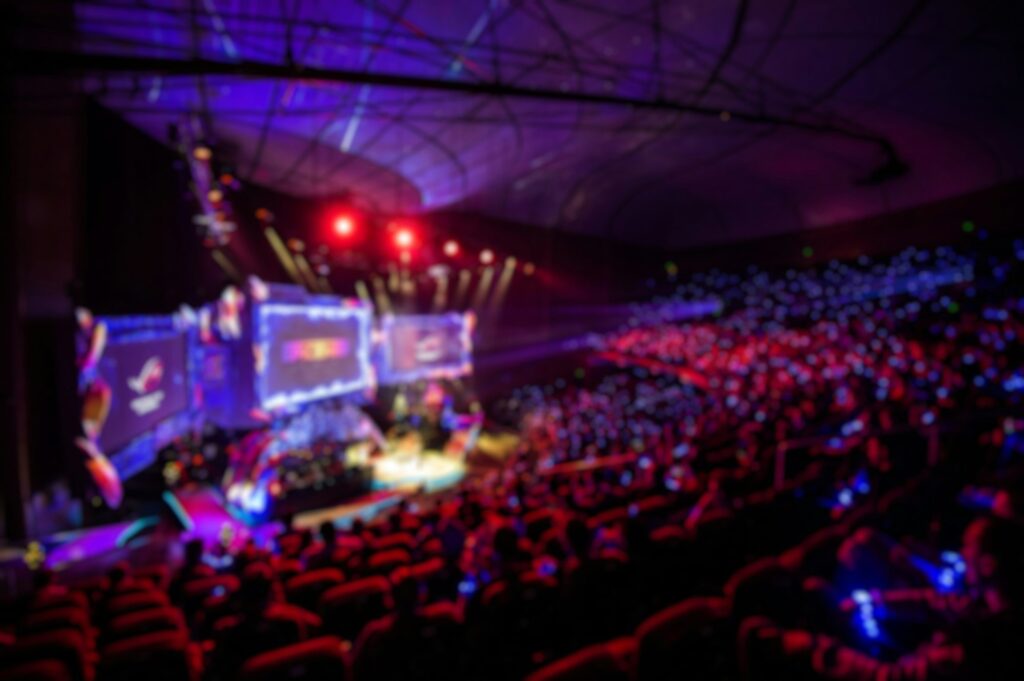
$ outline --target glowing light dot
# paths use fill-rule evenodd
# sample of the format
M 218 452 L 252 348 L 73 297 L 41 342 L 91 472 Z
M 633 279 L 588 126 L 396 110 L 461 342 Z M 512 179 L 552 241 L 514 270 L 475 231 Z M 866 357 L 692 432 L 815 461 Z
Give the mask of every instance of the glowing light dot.
M 454 257 L 458 255 L 460 248 L 458 242 L 453 240 L 449 240 L 444 243 L 443 250 L 444 254 L 449 257 Z
M 492 250 L 488 249 L 484 249 L 480 254 L 480 260 L 482 264 L 487 265 L 493 263 L 495 256 Z
M 344 237 L 350 236 L 354 231 L 355 227 L 353 219 L 348 216 L 339 216 L 334 223 L 334 230 L 337 235 Z
M 411 230 L 404 228 L 400 228 L 395 234 L 394 241 L 396 246 L 400 248 L 410 248 L 414 242 L 414 236 Z

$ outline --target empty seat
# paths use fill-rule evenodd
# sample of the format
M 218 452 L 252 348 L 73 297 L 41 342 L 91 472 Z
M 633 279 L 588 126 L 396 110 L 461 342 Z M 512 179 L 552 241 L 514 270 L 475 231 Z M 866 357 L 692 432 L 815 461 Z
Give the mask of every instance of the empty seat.
M 606 642 L 592 645 L 545 666 L 526 677 L 526 681 L 632 681 L 637 643 L 632 637 L 623 637 Z
M 677 679 L 683 676 L 696 679 L 723 678 L 728 664 L 733 656 L 734 641 L 730 627 L 730 615 L 728 601 L 720 598 L 691 598 L 656 614 L 644 621 L 637 629 L 637 681 Z
M 367 562 L 367 567 L 368 571 L 374 574 L 388 575 L 396 568 L 411 563 L 411 553 L 405 549 L 395 548 L 373 554 Z
M 106 619 L 110 619 L 116 616 L 138 611 L 156 608 L 168 607 L 170 604 L 168 596 L 164 592 L 153 590 L 116 596 L 108 601 L 105 608 Z
M 196 681 L 202 667 L 198 649 L 190 645 L 187 634 L 182 631 L 162 631 L 124 639 L 107 646 L 102 650 L 99 678 L 103 681 L 137 681 L 142 678 L 148 681 Z
M 284 603 L 273 603 L 261 613 L 239 614 L 221 618 L 213 628 L 212 637 L 216 645 L 210 660 L 210 664 L 215 676 L 232 679 L 245 661 L 260 654 L 305 641 L 312 635 L 318 634 L 320 629 L 320 618 L 296 606 Z
M 439 574 L 445 569 L 445 562 L 440 558 L 432 558 L 416 564 L 397 568 L 391 575 L 391 579 L 392 583 L 397 583 L 405 579 L 413 579 L 421 583 L 425 583 Z
M 352 654 L 352 676 L 355 681 L 432 681 L 436 679 L 457 679 L 462 677 L 458 664 L 464 643 L 455 608 L 451 603 L 438 603 L 404 615 L 392 614 L 369 624 L 359 637 Z
M 72 629 L 59 629 L 20 638 L 13 646 L 0 653 L 0 670 L 16 667 L 26 663 L 47 660 L 55 661 L 62 665 L 72 681 L 84 681 L 91 678 L 91 664 L 89 660 L 87 642 L 80 633 Z
M 134 575 L 136 580 L 147 583 L 154 588 L 162 590 L 168 586 L 169 578 L 169 571 L 166 565 L 154 565 L 138 569 Z
M 280 681 L 286 679 L 290 681 L 345 681 L 347 677 L 347 666 L 340 639 L 333 637 L 322 637 L 282 648 L 256 656 L 245 663 L 238 676 L 239 681 Z
M 282 581 L 286 582 L 290 579 L 302 573 L 304 569 L 302 563 L 297 559 L 281 559 L 272 563 L 272 567 L 276 576 Z
M 111 620 L 104 633 L 103 639 L 105 643 L 111 643 L 140 635 L 158 632 L 177 631 L 181 632 L 185 631 L 185 624 L 183 615 L 178 609 L 171 607 L 163 607 L 132 612 L 120 615 Z
M 612 527 L 626 521 L 629 517 L 628 508 L 623 507 L 611 509 L 594 515 L 587 520 L 587 524 L 590 529 L 595 530 L 601 527 Z
M 334 568 L 323 568 L 295 576 L 286 582 L 285 589 L 288 600 L 293 603 L 309 610 L 315 610 L 322 594 L 332 588 L 342 583 L 344 579 L 342 572 Z
M 74 677 L 64 664 L 56 660 L 47 659 L 23 663 L 0 671 L 0 681 L 73 681 Z
M 33 598 L 29 605 L 29 610 L 36 612 L 51 609 L 77 608 L 88 611 L 89 606 L 89 602 L 87 597 L 84 593 L 76 591 L 70 591 L 58 592 L 50 590 L 45 590 Z
M 406 532 L 399 532 L 384 536 L 374 541 L 371 546 L 372 550 L 376 552 L 380 552 L 398 548 L 412 552 L 416 546 L 415 538 L 410 534 Z
M 754 562 L 742 568 L 732 575 L 724 587 L 724 593 L 730 601 L 733 615 L 739 620 L 749 616 L 758 615 L 766 616 L 781 622 L 794 623 L 793 619 L 798 615 L 801 592 L 800 586 L 802 581 L 795 570 L 788 569 L 772 556 Z
M 797 546 L 780 556 L 780 560 L 783 564 L 795 566 L 806 575 L 810 575 L 831 578 L 835 573 L 837 561 L 837 553 L 842 543 L 851 533 L 850 527 L 843 522 L 817 531 L 807 537 Z
M 526 536 L 533 541 L 538 541 L 545 532 L 552 528 L 561 511 L 554 508 L 540 508 L 526 514 L 523 518 L 523 523 L 526 529 Z
M 69 608 L 51 609 L 35 612 L 30 612 L 22 622 L 19 628 L 23 634 L 33 634 L 62 629 L 72 629 L 79 632 L 86 641 L 92 640 L 92 630 L 87 611 L 76 607 Z
M 324 630 L 352 641 L 367 623 L 388 613 L 392 607 L 391 586 L 388 580 L 382 577 L 370 577 L 334 587 L 322 595 L 319 609 L 323 620 Z

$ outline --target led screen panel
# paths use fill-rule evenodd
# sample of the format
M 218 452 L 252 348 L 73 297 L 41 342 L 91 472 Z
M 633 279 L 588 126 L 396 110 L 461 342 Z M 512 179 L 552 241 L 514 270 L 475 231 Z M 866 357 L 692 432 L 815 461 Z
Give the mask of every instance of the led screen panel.
M 269 411 L 366 390 L 371 387 L 373 378 L 370 362 L 370 312 L 368 308 L 355 306 L 266 303 L 257 306 L 255 329 L 256 394 L 262 408 Z
M 110 388 L 110 402 L 109 413 L 98 439 L 101 450 L 111 452 L 129 443 L 133 438 L 154 428 L 157 424 L 189 407 L 187 372 L 187 346 L 185 333 L 171 333 L 150 336 L 139 335 L 108 343 L 98 363 L 98 373 Z
M 387 316 L 382 318 L 381 327 L 383 342 L 379 371 L 381 383 L 392 384 L 435 378 L 450 378 L 469 374 L 472 369 L 472 332 L 474 319 L 471 313 L 463 314 L 451 313 L 440 315 L 421 315 Z

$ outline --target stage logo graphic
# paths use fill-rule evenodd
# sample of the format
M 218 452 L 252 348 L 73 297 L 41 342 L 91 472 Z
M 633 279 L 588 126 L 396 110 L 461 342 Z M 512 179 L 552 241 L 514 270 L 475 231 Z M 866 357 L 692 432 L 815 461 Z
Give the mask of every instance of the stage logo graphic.
M 444 339 L 440 334 L 432 333 L 416 340 L 415 353 L 417 362 L 424 363 L 429 363 L 436 362 L 443 358 L 444 354 Z
M 165 396 L 164 391 L 158 389 L 163 378 L 164 368 L 162 360 L 157 356 L 151 356 L 143 365 L 137 376 L 127 378 L 127 386 L 139 396 L 130 401 L 130 407 L 137 416 L 143 416 L 159 409 Z
M 349 354 L 350 346 L 347 340 L 343 338 L 309 338 L 305 339 L 288 341 L 282 344 L 282 355 L 284 363 L 307 362 L 317 362 L 344 358 Z

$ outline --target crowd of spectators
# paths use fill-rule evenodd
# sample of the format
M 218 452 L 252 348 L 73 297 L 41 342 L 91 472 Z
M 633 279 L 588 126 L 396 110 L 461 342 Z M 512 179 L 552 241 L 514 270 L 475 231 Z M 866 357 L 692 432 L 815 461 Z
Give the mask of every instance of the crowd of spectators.
M 1022 298 L 1015 297 L 1016 247 L 995 263 L 946 249 L 905 252 L 887 261 L 865 260 L 779 274 L 701 275 L 680 286 L 680 296 L 723 296 L 718 317 L 682 323 L 634 324 L 603 340 L 585 374 L 518 389 L 494 407 L 520 422 L 521 447 L 502 465 L 477 472 L 452 491 L 410 498 L 368 522 L 281 533 L 270 545 L 251 544 L 213 569 L 198 542 L 187 545 L 183 564 L 172 568 L 119 566 L 103 579 L 69 586 L 45 571 L 2 657 L 5 678 L 159 678 L 505 679 L 830 678 L 834 679 L 1019 678 L 1016 643 L 1023 642 L 1024 534 L 1019 523 L 1022 480 Z

